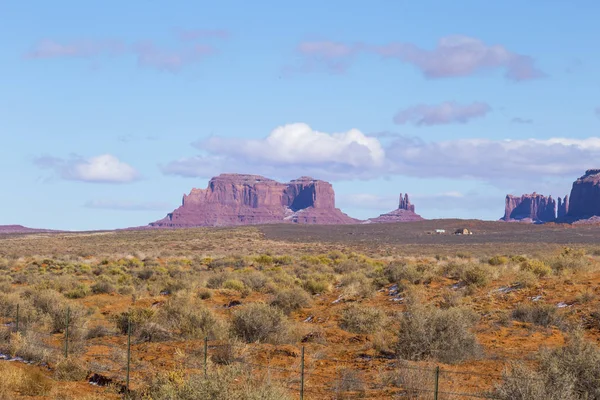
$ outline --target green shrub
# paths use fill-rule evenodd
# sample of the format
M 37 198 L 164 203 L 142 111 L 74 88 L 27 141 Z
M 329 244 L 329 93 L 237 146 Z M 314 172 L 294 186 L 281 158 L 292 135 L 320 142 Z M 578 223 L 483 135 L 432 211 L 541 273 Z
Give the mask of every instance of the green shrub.
M 170 298 L 161 308 L 158 313 L 157 319 L 166 325 L 171 331 L 176 332 L 186 338 L 203 338 L 207 337 L 211 340 L 224 338 L 225 329 L 222 322 L 216 318 L 212 311 L 204 306 L 202 302 L 190 296 L 183 295 L 179 295 Z
M 509 260 L 508 258 L 509 257 L 496 255 L 488 260 L 488 263 L 493 266 L 496 266 L 503 265 L 507 264 Z
M 343 310 L 341 314 L 340 325 L 341 328 L 351 333 L 364 334 L 374 333 L 382 328 L 385 318 L 385 314 L 380 310 L 374 307 L 358 305 L 351 305 Z
M 457 307 L 446 309 L 439 309 L 432 306 L 425 306 L 418 304 L 409 304 L 407 311 L 400 318 L 400 327 L 396 349 L 398 356 L 404 359 L 413 360 L 421 360 L 433 358 L 446 363 L 456 363 L 476 357 L 481 353 L 481 349 L 472 330 L 477 320 L 476 316 L 472 311 Z
M 141 328 L 141 326 L 149 322 L 154 317 L 155 311 L 150 308 L 146 308 L 134 307 L 125 312 L 123 312 L 113 318 L 117 329 L 121 334 L 128 334 L 128 329 L 129 321 L 131 321 L 131 329 L 134 334 Z
M 87 285 L 83 284 L 78 284 L 77 287 L 65 293 L 65 297 L 72 299 L 76 299 L 83 298 L 89 295 L 90 291 L 90 289 Z
M 463 270 L 462 276 L 462 280 L 468 285 L 472 285 L 478 287 L 484 287 L 489 283 L 490 279 L 491 272 L 489 268 L 478 264 L 474 264 Z
M 237 291 L 241 293 L 245 292 L 247 289 L 244 283 L 239 280 L 233 279 L 229 279 L 224 282 L 223 281 L 222 287 L 223 289 L 227 289 Z
M 415 265 L 404 263 L 406 262 L 392 262 L 384 268 L 384 273 L 390 283 L 398 283 L 402 281 L 407 281 L 411 283 L 416 284 L 421 283 L 424 274 L 420 271 L 418 271 Z
M 102 278 L 96 281 L 91 287 L 92 292 L 95 294 L 107 294 L 114 293 L 116 290 L 115 286 L 108 279 Z
M 533 273 L 537 276 L 541 278 L 550 275 L 552 272 L 552 268 L 548 265 L 542 261 L 538 260 L 525 260 L 520 265 L 520 271 L 528 271 Z
M 192 375 L 188 377 L 181 371 L 161 374 L 155 377 L 144 392 L 142 397 L 154 400 L 194 400 L 198 399 L 215 400 L 291 400 L 292 398 L 287 391 L 276 385 L 264 380 L 258 380 L 237 365 L 209 369 L 208 376 L 200 375 Z
M 303 286 L 305 290 L 314 295 L 317 294 L 321 294 L 327 292 L 331 289 L 331 283 L 323 277 L 312 277 L 304 281 Z
M 240 280 L 246 287 L 254 291 L 260 291 L 267 285 L 268 279 L 262 272 L 254 271 L 245 271 L 238 274 L 236 274 L 236 278 Z
M 278 343 L 283 342 L 287 336 L 289 328 L 287 319 L 280 309 L 261 303 L 252 303 L 241 307 L 232 313 L 232 331 L 234 335 L 249 343 L 257 342 Z
M 82 365 L 80 361 L 72 357 L 66 358 L 68 359 L 63 359 L 56 364 L 54 370 L 54 378 L 60 381 L 80 381 L 85 380 L 88 374 L 88 370 Z
M 538 399 L 561 400 L 600 399 L 600 349 L 592 343 L 585 340 L 580 332 L 576 332 L 573 336 L 569 337 L 565 346 L 558 348 L 543 350 L 539 356 L 539 371 L 535 372 L 521 365 L 515 365 L 509 370 L 505 371 L 503 381 L 496 386 L 492 396 L 504 400 L 530 400 Z
M 549 304 L 533 303 L 535 304 L 520 304 L 513 310 L 512 315 L 513 319 L 522 322 L 531 323 L 538 326 L 547 327 L 552 325 L 557 326 L 562 322 L 562 318 L 559 315 L 556 306 Z
M 302 308 L 307 307 L 311 304 L 311 299 L 309 295 L 302 289 L 298 287 L 292 287 L 294 288 L 279 290 L 281 291 L 276 292 L 274 299 L 272 300 L 271 305 L 280 309 L 287 315 Z

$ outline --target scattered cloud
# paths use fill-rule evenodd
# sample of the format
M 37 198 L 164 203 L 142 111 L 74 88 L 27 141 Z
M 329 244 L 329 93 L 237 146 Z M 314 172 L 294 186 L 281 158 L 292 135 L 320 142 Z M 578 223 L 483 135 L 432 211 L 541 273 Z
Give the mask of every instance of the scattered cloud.
M 176 72 L 181 69 L 184 65 L 195 63 L 201 60 L 205 57 L 216 53 L 216 49 L 211 46 L 205 45 L 195 45 L 189 48 L 182 50 L 167 50 L 159 48 L 152 42 L 142 42 L 133 46 L 132 50 L 137 56 L 138 65 L 148 67 L 152 67 L 163 71 Z
M 512 118 L 511 122 L 517 124 L 532 124 L 533 122 L 533 120 L 531 119 L 519 117 L 514 117 L 516 118 Z
M 427 125 L 425 126 L 457 123 L 467 123 L 472 119 L 485 116 L 492 109 L 488 104 L 481 102 L 476 102 L 465 105 L 461 105 L 455 102 L 445 102 L 437 105 L 418 105 L 401 110 L 395 115 L 394 120 L 395 124 L 401 124 L 412 123 L 419 126 Z
M 40 157 L 33 161 L 40 168 L 53 170 L 59 176 L 63 179 L 95 183 L 127 183 L 139 179 L 140 175 L 134 168 L 110 154 L 105 154 L 86 159 L 78 156 L 74 156 L 67 160 L 59 158 L 46 156 Z
M 155 68 L 162 71 L 177 72 L 185 66 L 196 63 L 207 57 L 217 53 L 217 49 L 210 45 L 197 43 L 197 40 L 218 37 L 224 39 L 227 35 L 226 31 L 204 31 L 200 30 L 188 31 L 183 30 L 177 32 L 178 37 L 186 44 L 182 47 L 172 48 L 159 47 L 153 41 L 142 41 L 130 44 L 120 40 L 82 40 L 67 42 L 61 42 L 51 39 L 43 39 L 35 45 L 25 55 L 25 59 L 87 58 L 98 58 L 112 56 L 131 56 L 135 58 L 139 66 Z
M 312 41 L 308 42 L 302 42 L 298 45 L 296 50 L 302 60 L 300 65 L 296 67 L 288 66 L 285 69 L 286 72 L 311 72 L 320 68 L 323 68 L 333 73 L 344 73 L 352 63 L 354 57 L 363 47 L 360 45 L 349 45 L 342 43 L 330 41 Z
M 600 117 L 600 106 L 599 106 L 594 109 L 596 110 L 594 110 L 596 115 Z
M 85 208 L 112 210 L 133 211 L 164 211 L 172 209 L 174 205 L 164 202 L 148 202 L 116 200 L 106 200 L 99 199 L 87 201 L 84 205 Z
M 515 53 L 500 45 L 489 45 L 476 38 L 460 35 L 453 35 L 440 38 L 436 47 L 432 50 L 426 50 L 409 43 L 396 42 L 383 46 L 373 47 L 374 52 L 386 58 L 395 58 L 415 66 L 428 78 L 439 78 L 467 76 L 486 70 L 495 69 L 504 69 L 506 78 L 516 81 L 523 81 L 542 77 L 544 74 L 536 67 L 532 58 L 528 56 Z
M 540 182 L 546 178 L 567 178 L 580 175 L 584 171 L 597 165 L 597 161 L 600 157 L 600 138 L 576 139 L 563 138 L 502 140 L 480 139 L 461 139 L 442 141 L 425 141 L 419 138 L 399 135 L 383 144 L 378 137 L 368 136 L 355 129 L 341 133 L 325 133 L 316 131 L 305 124 L 291 124 L 277 128 L 263 139 L 224 138 L 212 137 L 193 144 L 201 153 L 194 157 L 180 159 L 162 166 L 162 173 L 190 177 L 210 177 L 222 172 L 244 171 L 275 177 L 291 177 L 303 175 L 311 175 L 333 180 L 370 179 L 376 177 L 405 176 L 423 178 L 474 179 L 497 186 L 507 186 L 507 182 Z
M 29 51 L 25 54 L 25 58 L 32 59 L 57 58 L 66 57 L 77 57 L 86 58 L 109 55 L 119 55 L 126 52 L 127 47 L 122 41 L 116 40 L 85 40 L 68 43 L 62 43 L 49 39 L 42 40 Z
M 297 52 L 303 59 L 302 66 L 297 69 L 306 72 L 313 70 L 320 65 L 332 72 L 344 72 L 358 53 L 366 53 L 379 55 L 385 58 L 393 58 L 414 66 L 425 76 L 430 79 L 469 76 L 487 70 L 504 70 L 506 78 L 515 81 L 524 81 L 543 77 L 544 73 L 536 67 L 533 59 L 529 56 L 516 53 L 501 45 L 490 45 L 477 38 L 461 35 L 453 35 L 440 38 L 435 48 L 431 50 L 423 49 L 413 44 L 404 42 L 394 42 L 386 45 L 346 44 L 341 42 L 323 41 L 302 42 L 297 48 Z
M 386 149 L 387 159 L 392 161 L 389 173 L 421 177 L 460 178 L 470 178 L 493 182 L 501 179 L 512 180 L 536 180 L 546 176 L 574 176 L 595 165 L 600 154 L 600 138 L 594 137 L 583 139 L 553 138 L 544 140 L 536 139 L 506 140 L 474 139 L 461 139 L 436 142 L 426 142 L 418 138 L 403 137 L 393 142 Z

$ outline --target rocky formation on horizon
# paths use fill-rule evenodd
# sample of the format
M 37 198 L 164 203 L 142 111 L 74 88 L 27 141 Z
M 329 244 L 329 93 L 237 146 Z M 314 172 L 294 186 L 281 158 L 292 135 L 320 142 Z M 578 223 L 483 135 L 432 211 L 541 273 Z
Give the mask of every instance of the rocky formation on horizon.
M 579 178 L 573 184 L 569 200 L 568 212 L 566 218 L 570 220 L 583 220 L 587 219 L 598 220 L 594 217 L 600 216 L 600 169 L 589 169 Z
M 511 195 L 507 195 L 505 199 L 505 213 L 501 220 L 508 221 L 521 221 L 538 223 L 555 221 L 557 209 L 556 201 L 550 196 L 541 195 L 534 192 L 531 194 L 525 194 L 519 197 Z
M 288 222 L 302 224 L 349 224 L 360 222 L 335 207 L 335 193 L 330 183 L 308 177 L 302 177 L 287 183 L 282 183 L 257 175 L 233 174 L 222 174 L 211 179 L 206 189 L 192 189 L 189 194 L 183 196 L 182 205 L 164 218 L 148 225 L 156 227 L 231 226 Z
M 366 223 L 382 223 L 405 222 L 419 221 L 424 220 L 421 216 L 415 213 L 415 206 L 411 204 L 407 193 L 403 196 L 401 192 L 400 194 L 399 205 L 397 209 L 388 213 L 381 215 L 375 218 L 371 218 L 366 221 Z
M 562 200 L 559 196 L 558 198 L 557 213 L 557 219 L 561 219 L 565 218 L 568 214 L 569 206 L 569 196 L 567 195 L 566 194 Z
M 9 234 L 32 233 L 37 233 L 54 232 L 58 232 L 52 230 L 31 228 L 25 227 L 21 225 L 0 225 L 0 234 Z

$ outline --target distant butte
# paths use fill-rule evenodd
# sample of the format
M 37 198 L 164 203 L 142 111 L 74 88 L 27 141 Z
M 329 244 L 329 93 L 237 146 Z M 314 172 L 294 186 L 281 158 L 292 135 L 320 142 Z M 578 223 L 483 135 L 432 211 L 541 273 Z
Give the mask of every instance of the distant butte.
M 382 214 L 378 217 L 367 220 L 366 223 L 383 223 L 406 222 L 418 221 L 425 220 L 421 216 L 415 213 L 415 206 L 411 203 L 407 194 L 403 196 L 401 192 L 400 194 L 399 205 L 397 209 L 386 214 Z
M 573 220 L 593 219 L 594 221 L 598 219 L 592 217 L 600 217 L 600 169 L 589 169 L 578 179 L 573 184 L 568 205 L 567 218 Z
M 519 197 L 511 195 L 507 195 L 505 199 L 505 214 L 501 219 L 505 221 L 522 221 L 538 223 L 542 222 L 551 222 L 556 219 L 557 207 L 556 201 L 550 195 L 549 197 L 535 193 L 529 194 L 525 194 Z M 561 202 L 561 210 L 563 206 Z
M 279 223 L 316 224 L 350 224 L 360 222 L 335 207 L 335 194 L 330 183 L 308 177 L 302 177 L 287 183 L 282 183 L 257 175 L 233 174 L 222 174 L 211 179 L 206 189 L 192 189 L 189 195 L 184 195 L 182 205 L 164 218 L 149 225 L 154 227 L 228 226 Z

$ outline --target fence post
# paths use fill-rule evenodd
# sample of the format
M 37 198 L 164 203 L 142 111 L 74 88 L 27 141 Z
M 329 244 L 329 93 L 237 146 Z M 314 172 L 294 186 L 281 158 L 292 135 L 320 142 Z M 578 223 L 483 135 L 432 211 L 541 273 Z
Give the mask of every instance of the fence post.
M 439 366 L 436 366 L 435 373 L 435 380 L 434 399 L 437 400 L 438 400 L 439 382 L 439 378 L 440 368 Z
M 65 335 L 65 358 L 68 358 L 68 350 L 69 334 L 70 314 L 70 308 L 67 308 L 66 322 Z
M 20 305 L 21 304 L 17 303 L 16 308 L 16 331 L 18 334 L 19 330 L 19 311 Z
M 204 374 L 206 380 L 207 378 L 207 360 L 208 342 L 208 337 L 205 337 L 204 340 Z
M 304 400 L 304 384 L 305 378 L 304 374 L 305 364 L 305 348 L 306 347 L 302 346 L 301 357 L 301 376 L 300 395 L 300 400 Z
M 126 378 L 126 392 L 129 393 L 130 387 L 130 370 L 131 348 L 131 316 L 129 316 L 128 321 L 128 330 L 127 351 L 127 357 Z

